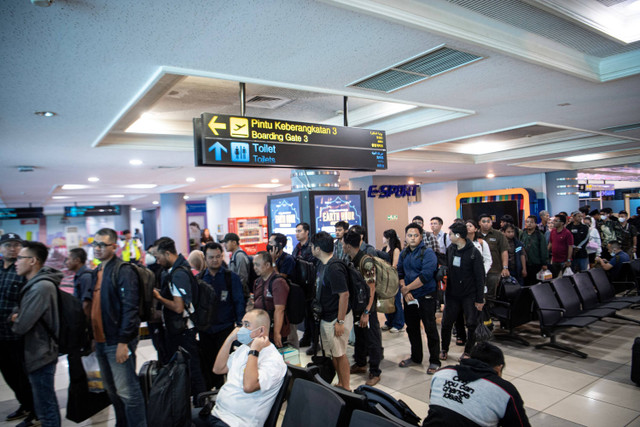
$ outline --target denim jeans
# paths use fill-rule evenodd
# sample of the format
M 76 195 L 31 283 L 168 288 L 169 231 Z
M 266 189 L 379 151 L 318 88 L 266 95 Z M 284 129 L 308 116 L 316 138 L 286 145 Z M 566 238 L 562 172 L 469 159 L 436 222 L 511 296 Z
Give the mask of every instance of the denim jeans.
M 35 412 L 44 427 L 59 427 L 61 424 L 60 412 L 54 386 L 54 378 L 57 362 L 57 360 L 36 370 L 28 374 L 29 379 L 33 395 Z
M 109 345 L 105 343 L 96 343 L 96 352 L 105 387 L 115 409 L 117 426 L 142 427 L 147 426 L 145 405 L 138 378 L 135 371 L 136 365 L 135 354 L 137 339 L 128 344 L 131 354 L 125 363 L 121 364 L 116 361 L 116 353 L 117 345 Z
M 403 307 L 403 298 L 399 289 L 394 301 L 396 312 L 389 314 L 385 314 L 386 320 L 385 324 L 390 327 L 394 327 L 399 330 L 403 328 L 405 324 L 404 312 Z
M 589 258 L 587 257 L 583 258 L 573 258 L 571 267 L 573 272 L 576 273 L 580 272 L 587 271 L 588 268 Z

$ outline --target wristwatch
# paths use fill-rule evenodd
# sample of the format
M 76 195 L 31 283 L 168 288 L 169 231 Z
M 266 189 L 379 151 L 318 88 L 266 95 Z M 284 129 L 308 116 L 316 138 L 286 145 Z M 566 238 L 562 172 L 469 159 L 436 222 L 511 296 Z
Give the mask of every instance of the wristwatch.
M 345 323 L 345 321 L 343 320 L 337 320 L 337 324 L 341 324 L 341 325 Z
M 248 355 L 252 355 L 256 357 L 259 357 L 259 351 L 257 350 L 250 350 L 248 353 Z
M 508 266 L 503 266 L 503 270 L 508 270 Z
M 369 315 L 370 313 L 371 312 L 367 309 L 365 309 L 363 313 L 364 314 Z

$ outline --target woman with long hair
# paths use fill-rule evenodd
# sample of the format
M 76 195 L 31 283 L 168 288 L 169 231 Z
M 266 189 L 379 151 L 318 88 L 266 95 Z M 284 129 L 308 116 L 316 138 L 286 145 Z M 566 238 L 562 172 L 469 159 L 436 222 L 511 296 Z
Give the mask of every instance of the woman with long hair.
M 402 331 L 404 327 L 404 316 L 402 298 L 400 288 L 396 295 L 394 304 L 396 309 L 395 313 L 385 314 L 386 320 L 385 324 L 381 326 L 381 330 L 388 330 L 392 333 L 397 333 Z M 390 229 L 383 232 L 383 242 L 385 246 L 381 249 L 388 253 L 393 267 L 397 269 L 397 266 L 402 248 L 401 243 L 394 229 Z

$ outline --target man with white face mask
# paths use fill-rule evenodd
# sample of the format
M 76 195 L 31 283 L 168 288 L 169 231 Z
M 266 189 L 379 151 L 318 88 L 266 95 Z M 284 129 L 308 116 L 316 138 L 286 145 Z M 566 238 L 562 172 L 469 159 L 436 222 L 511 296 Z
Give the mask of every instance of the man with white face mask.
M 629 215 L 627 211 L 622 210 L 619 213 L 618 219 L 621 227 L 620 228 L 618 239 L 621 245 L 622 250 L 628 254 L 632 260 L 636 250 L 637 242 L 637 231 L 635 226 L 628 221 Z
M 243 327 L 238 327 L 231 332 L 218 353 L 213 370 L 218 375 L 227 375 L 227 380 L 218 393 L 212 414 L 208 418 L 194 417 L 193 421 L 196 426 L 262 426 L 267 418 L 286 374 L 287 368 L 282 356 L 269 340 L 270 316 L 265 310 L 255 309 L 246 313 L 242 320 Z M 243 344 L 230 354 L 232 344 L 236 340 Z

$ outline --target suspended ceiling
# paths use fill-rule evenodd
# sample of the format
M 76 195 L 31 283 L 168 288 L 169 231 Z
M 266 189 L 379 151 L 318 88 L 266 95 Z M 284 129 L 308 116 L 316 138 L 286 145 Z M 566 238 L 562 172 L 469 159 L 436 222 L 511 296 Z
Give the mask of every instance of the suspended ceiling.
M 604 8 L 632 8 L 635 3 L 627 1 L 608 6 L 594 0 L 577 2 L 578 10 L 560 10 L 552 2 L 504 0 L 498 1 L 320 1 L 172 2 L 162 0 L 133 2 L 58 0 L 50 8 L 38 8 L 25 1 L 0 3 L 1 54 L 0 81 L 4 82 L 0 105 L 0 201 L 3 206 L 47 206 L 110 202 L 148 208 L 161 192 L 183 192 L 196 199 L 234 186 L 234 191 L 285 191 L 289 188 L 288 169 L 194 168 L 189 120 L 204 111 L 239 114 L 238 82 L 247 82 L 247 97 L 268 96 L 290 100 L 275 109 L 248 107 L 246 115 L 303 121 L 341 123 L 342 96 L 349 95 L 349 124 L 364 127 L 375 125 L 388 131 L 389 169 L 376 174 L 410 177 L 421 183 L 485 177 L 488 172 L 498 176 L 519 175 L 561 169 L 590 169 L 635 166 L 640 162 L 640 128 L 615 133 L 606 128 L 640 123 L 640 51 L 638 42 L 625 42 L 606 32 L 606 28 L 580 19 Z M 357 88 L 348 85 L 443 46 L 477 55 L 481 60 L 388 93 Z M 282 186 L 260 190 L 254 185 L 271 183 L 276 178 Z M 63 191 L 62 184 L 84 184 L 89 188 Z M 637 30 L 634 12 L 621 24 Z M 47 109 L 59 115 L 47 119 L 32 113 Z M 344 171 L 342 181 L 365 173 Z M 132 128 L 151 121 L 153 131 Z M 34 166 L 33 172 L 17 172 L 20 165 Z M 129 165 L 132 158 L 143 160 L 140 166 Z M 95 183 L 86 182 L 91 175 L 101 179 Z

